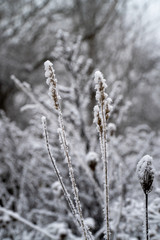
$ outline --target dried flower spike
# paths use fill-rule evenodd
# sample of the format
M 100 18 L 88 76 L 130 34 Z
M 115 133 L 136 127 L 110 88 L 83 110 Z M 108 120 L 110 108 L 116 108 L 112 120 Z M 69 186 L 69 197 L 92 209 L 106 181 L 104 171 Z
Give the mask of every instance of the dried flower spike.
M 152 157 L 148 155 L 146 155 L 138 162 L 137 167 L 137 173 L 140 183 L 145 194 L 147 194 L 151 192 L 152 190 L 152 185 L 154 178 L 154 170 L 152 165 L 152 161 L 153 161 Z
M 55 106 L 55 109 L 58 110 L 59 108 L 59 101 L 60 97 L 57 90 L 57 82 L 54 71 L 53 66 L 53 64 L 48 60 L 44 63 L 45 71 L 45 77 L 47 78 L 46 82 L 48 86 L 49 84 L 49 95 L 53 101 Z
M 98 132 L 99 132 L 99 137 L 101 149 L 101 153 L 103 162 L 104 178 L 104 209 L 105 229 L 105 239 L 108 240 L 110 239 L 110 235 L 109 216 L 109 188 L 108 167 L 108 147 L 107 143 L 108 133 L 107 125 L 111 110 L 111 98 L 109 98 L 107 93 L 106 92 L 107 85 L 102 73 L 100 71 L 96 71 L 95 74 L 95 84 L 97 105 L 94 108 L 94 122 L 96 123 Z

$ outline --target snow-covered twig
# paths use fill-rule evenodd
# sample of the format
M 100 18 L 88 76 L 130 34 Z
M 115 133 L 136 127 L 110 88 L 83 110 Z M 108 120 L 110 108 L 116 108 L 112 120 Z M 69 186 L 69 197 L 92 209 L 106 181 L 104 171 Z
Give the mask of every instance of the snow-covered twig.
M 29 84 L 25 82 L 21 82 L 18 78 L 15 77 L 17 76 L 11 75 L 11 79 L 13 80 L 17 87 L 21 89 L 31 100 L 35 105 L 36 109 L 38 109 L 40 113 L 41 112 L 43 114 L 47 115 L 47 116 L 52 118 L 53 113 L 51 113 L 41 102 L 40 104 L 40 100 L 39 102 L 36 97 L 32 91 Z M 21 109 L 25 109 L 24 107 Z
M 59 182 L 60 182 L 64 195 L 68 203 L 72 213 L 76 218 L 76 219 L 80 226 L 80 222 L 78 217 L 77 216 L 77 212 L 73 203 L 67 190 L 65 186 L 62 178 L 56 164 L 56 161 L 51 153 L 50 147 L 48 134 L 46 122 L 46 117 L 43 116 L 42 119 L 42 123 L 44 134 L 46 145 L 48 153 L 49 156 L 55 171 L 57 177 Z
M 108 168 L 108 156 L 107 135 L 107 121 L 108 121 L 111 109 L 110 102 L 111 104 L 111 100 L 106 93 L 105 90 L 107 86 L 106 81 L 103 77 L 102 73 L 98 71 L 96 72 L 95 73 L 95 79 L 96 87 L 95 85 L 96 91 L 96 98 L 98 105 L 95 106 L 94 111 L 94 120 L 97 126 L 97 129 L 99 133 L 100 144 L 103 163 L 104 173 L 104 204 L 105 224 L 105 235 L 106 233 L 105 239 L 109 240 L 110 238 L 109 214 L 109 189 Z
M 78 190 L 75 179 L 74 172 L 70 155 L 69 154 L 69 150 L 66 135 L 64 126 L 62 113 L 59 100 L 60 98 L 57 87 L 57 80 L 54 73 L 53 64 L 49 61 L 47 61 L 44 63 L 45 67 L 45 76 L 47 79 L 46 81 L 49 86 L 49 95 L 53 101 L 54 102 L 54 106 L 58 113 L 59 117 L 59 134 L 64 152 L 66 158 L 68 163 L 69 174 L 72 186 L 72 188 L 74 196 L 75 203 L 79 217 L 81 225 L 83 231 L 83 235 L 85 240 L 92 239 L 94 239 L 93 238 L 87 226 L 85 225 L 83 216 L 82 211 L 81 204 L 79 198 Z
M 141 185 L 145 195 L 145 225 L 144 223 L 145 229 L 145 239 L 148 240 L 149 240 L 148 221 L 148 195 L 152 190 L 152 185 L 154 178 L 154 170 L 152 166 L 152 157 L 148 156 L 150 155 L 146 155 L 138 162 L 137 167 L 137 174 Z

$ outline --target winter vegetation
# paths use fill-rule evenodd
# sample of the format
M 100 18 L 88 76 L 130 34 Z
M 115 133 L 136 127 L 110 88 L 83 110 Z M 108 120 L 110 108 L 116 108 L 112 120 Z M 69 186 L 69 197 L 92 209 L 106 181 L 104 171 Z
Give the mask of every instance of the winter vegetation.
M 160 240 L 160 168 L 159 164 L 160 150 L 159 112 L 160 90 L 159 68 L 160 64 L 159 45 L 159 40 L 157 32 L 158 16 L 153 18 L 160 5 L 158 1 L 145 1 L 140 4 L 135 0 L 128 1 L 68 0 L 64 1 L 38 0 L 11 1 L 7 0 L 0 3 L 0 58 L 0 208 L 0 239 L 5 240 L 102 240 Z
M 154 171 L 152 165 L 152 157 L 148 156 L 150 155 L 146 155 L 138 162 L 137 167 L 137 172 L 139 180 L 145 195 L 145 224 L 144 222 L 145 229 L 144 233 L 145 235 L 145 239 L 148 240 L 149 238 L 148 220 L 148 195 L 152 190 L 152 185 L 154 177 Z

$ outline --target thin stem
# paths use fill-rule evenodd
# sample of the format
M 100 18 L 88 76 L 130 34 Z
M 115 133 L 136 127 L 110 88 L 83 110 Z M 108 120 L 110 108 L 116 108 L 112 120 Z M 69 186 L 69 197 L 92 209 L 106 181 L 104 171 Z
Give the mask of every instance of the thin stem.
M 17 78 L 13 75 L 12 74 L 11 78 L 17 86 L 19 88 L 26 94 L 37 107 L 37 109 L 41 110 L 39 111 L 51 118 L 53 117 L 53 115 L 51 111 L 39 101 L 38 101 L 36 97 L 32 91 L 32 90 L 27 88 L 24 83 L 25 82 L 22 82 Z M 55 113 L 56 113 L 55 109 L 54 112 Z
M 48 134 L 46 121 L 45 118 L 42 118 L 42 122 L 43 126 L 45 140 L 48 153 L 49 156 L 52 163 L 57 177 L 60 183 L 65 197 L 68 203 L 70 208 L 73 215 L 76 219 L 80 227 L 81 225 L 81 218 L 80 220 L 77 213 L 77 209 L 76 211 L 74 204 L 71 199 L 70 196 L 70 195 L 67 190 L 65 186 L 62 178 L 56 164 L 56 160 L 54 158 L 51 153 L 50 147 Z M 85 229 L 88 234 L 89 238 L 92 240 L 93 240 L 92 234 L 91 233 L 85 225 L 84 223 L 84 229 L 81 230 L 83 230 Z M 83 233 L 84 235 L 84 232 Z
M 80 217 L 81 227 L 82 227 L 85 240 L 89 239 L 88 238 L 87 236 L 88 234 L 90 238 L 92 238 L 91 234 L 89 232 L 84 223 L 84 220 L 82 212 L 81 204 L 79 198 L 78 190 L 76 184 L 75 178 L 74 175 L 74 171 L 72 165 L 71 159 L 69 155 L 68 146 L 65 132 L 64 127 L 63 119 L 61 110 L 59 105 L 58 111 L 59 109 L 59 121 L 60 127 L 62 130 L 62 136 L 61 136 L 64 152 L 67 159 L 69 172 L 70 177 L 73 191 L 74 195 L 75 203 L 76 203 L 76 207 Z
M 79 225 L 80 227 L 81 225 L 81 219 L 79 219 L 77 212 L 68 192 L 65 186 L 62 178 L 56 164 L 56 160 L 54 158 L 51 153 L 50 147 L 48 134 L 46 121 L 45 118 L 42 118 L 42 122 L 43 126 L 45 140 L 48 153 L 49 156 L 52 163 L 57 177 L 60 183 L 65 197 L 68 203 L 70 208 L 73 215 L 76 219 Z M 90 232 L 85 225 L 84 223 L 84 229 L 81 230 L 84 230 L 85 228 L 86 233 L 87 232 L 90 239 L 93 240 L 92 234 Z M 84 235 L 84 232 L 83 233 Z
M 148 224 L 148 195 L 146 192 L 145 197 L 145 239 L 148 240 L 149 240 Z
M 55 171 L 57 177 L 61 185 L 64 195 L 65 196 L 67 201 L 69 205 L 73 215 L 76 216 L 76 213 L 74 205 L 70 197 L 69 198 L 69 194 L 64 184 L 61 176 L 60 175 L 59 171 L 57 167 L 56 162 L 54 158 L 51 153 L 50 147 L 48 134 L 47 129 L 46 121 L 44 118 L 42 122 L 43 125 L 44 135 L 47 149 L 48 153 L 49 156 Z
M 106 127 L 107 129 L 106 122 L 104 111 L 104 106 L 102 102 L 101 108 L 102 116 L 103 130 L 102 141 L 103 149 L 102 154 L 104 166 L 104 184 L 105 202 L 105 213 L 106 231 L 106 239 L 109 240 L 110 238 L 110 234 L 109 217 L 109 191 L 108 174 L 108 160 L 107 143 L 107 134 Z
M 81 224 L 81 226 L 85 240 L 92 239 L 94 239 L 93 238 L 89 230 L 84 221 L 81 205 L 79 198 L 78 190 L 75 179 L 74 172 L 72 165 L 71 157 L 69 156 L 69 152 L 67 140 L 65 131 L 62 113 L 60 103 L 59 101 L 60 97 L 58 93 L 57 86 L 57 81 L 55 77 L 54 71 L 52 66 L 53 64 L 48 61 L 46 62 L 45 63 L 45 71 L 46 69 L 45 76 L 49 78 L 47 78 L 47 84 L 49 84 L 49 93 L 53 101 L 55 106 L 54 106 L 58 113 L 59 117 L 59 124 L 61 131 L 59 134 L 61 134 L 60 138 L 61 138 L 63 148 L 68 164 L 69 174 L 72 186 L 72 190 L 74 195 L 75 205 L 79 216 L 79 220 Z

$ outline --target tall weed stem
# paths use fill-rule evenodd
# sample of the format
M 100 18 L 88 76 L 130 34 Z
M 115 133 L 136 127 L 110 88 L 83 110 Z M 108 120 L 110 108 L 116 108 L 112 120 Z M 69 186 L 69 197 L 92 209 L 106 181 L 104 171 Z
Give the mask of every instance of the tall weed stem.
M 148 194 L 149 193 L 145 194 L 145 240 L 149 240 L 149 236 L 148 225 Z
M 53 65 L 50 61 L 46 61 L 44 65 L 45 65 L 45 76 L 47 79 L 46 81 L 49 86 L 49 94 L 54 104 L 55 111 L 56 109 L 58 113 L 59 127 L 58 131 L 61 144 L 66 158 L 68 163 L 69 176 L 71 181 L 73 194 L 74 194 L 74 198 L 77 211 L 77 212 L 79 216 L 79 220 L 81 224 L 82 231 L 83 231 L 84 240 L 93 239 L 91 234 L 89 231 L 88 227 L 85 225 L 83 216 L 82 211 L 81 204 L 79 198 L 78 189 L 76 183 L 74 174 L 74 170 L 72 164 L 71 158 L 69 154 L 69 149 L 65 131 L 63 117 L 59 100 L 60 98 L 57 87 L 57 79 L 56 79 L 53 67 Z
M 107 139 L 107 135 L 108 131 L 107 130 L 107 124 L 109 117 L 111 108 L 110 104 L 111 100 L 106 93 L 105 90 L 107 86 L 106 81 L 103 77 L 102 73 L 98 71 L 95 74 L 95 79 L 96 87 L 95 85 L 96 92 L 96 96 L 97 104 L 94 109 L 94 122 L 96 123 L 98 132 L 99 132 L 99 136 L 101 152 L 103 164 L 104 176 L 104 208 L 105 228 L 105 239 L 109 240 L 110 238 L 109 214 L 109 188 L 108 167 L 108 154 Z

